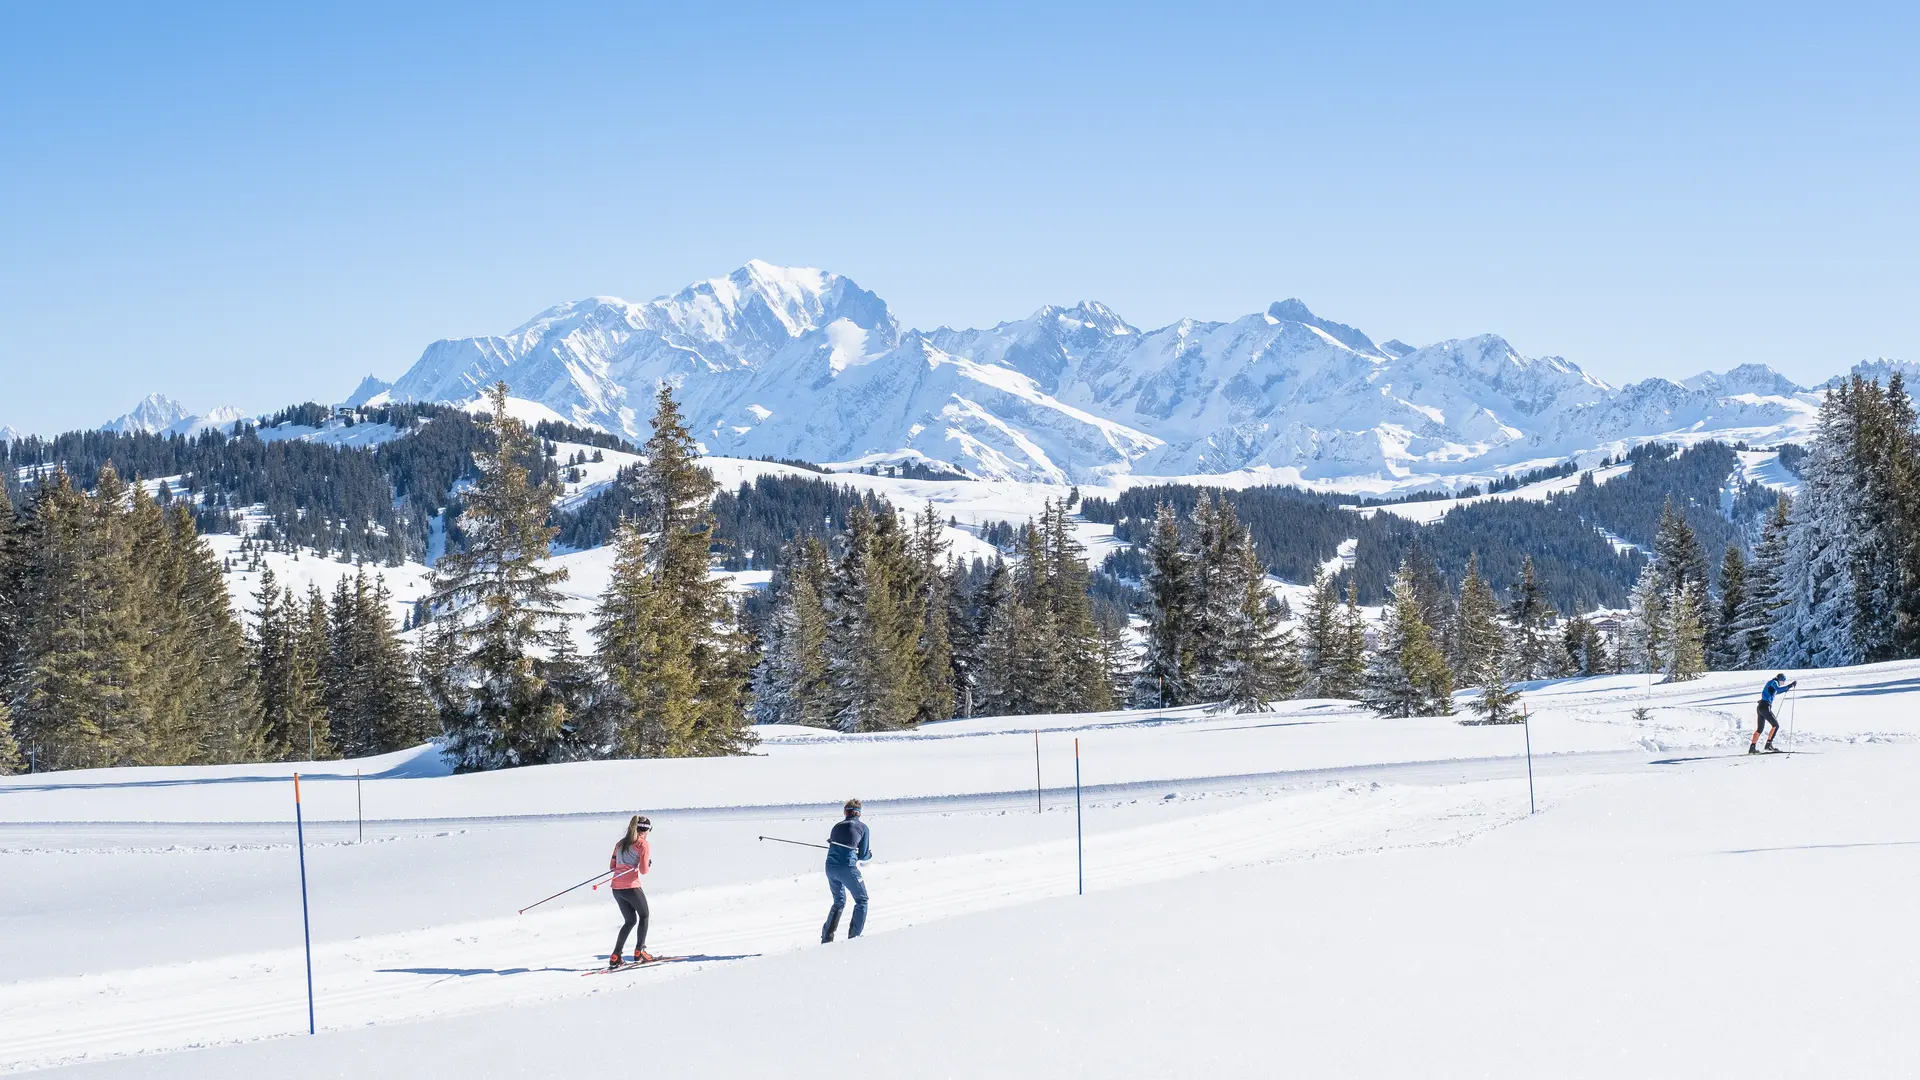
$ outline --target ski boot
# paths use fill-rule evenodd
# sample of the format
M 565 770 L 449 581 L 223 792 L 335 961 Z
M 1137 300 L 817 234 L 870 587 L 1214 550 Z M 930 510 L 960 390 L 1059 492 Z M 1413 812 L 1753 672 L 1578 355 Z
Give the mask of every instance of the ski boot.
M 1761 752 L 1756 744 L 1750 744 L 1747 754 L 1758 754 Z
M 657 962 L 658 958 L 652 954 L 643 949 L 637 949 L 633 956 L 632 963 L 637 964 L 647 964 Z
M 624 966 L 626 962 L 623 959 L 617 952 L 609 957 L 608 970 L 617 970 Z

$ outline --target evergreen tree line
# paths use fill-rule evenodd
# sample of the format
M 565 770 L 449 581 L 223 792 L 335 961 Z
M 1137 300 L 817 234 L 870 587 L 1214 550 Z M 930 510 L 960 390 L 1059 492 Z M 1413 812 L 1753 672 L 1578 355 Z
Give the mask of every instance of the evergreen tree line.
M 323 406 L 309 404 L 280 411 L 262 429 L 242 422 L 230 433 L 211 430 L 192 436 L 97 431 L 71 432 L 48 440 L 31 436 L 0 444 L 0 470 L 8 479 L 8 494 L 23 502 L 17 474 L 45 475 L 62 468 L 77 487 L 91 490 L 110 461 L 122 476 L 177 477 L 202 532 L 240 532 L 239 511 L 259 506 L 266 518 L 263 537 L 278 549 L 311 548 L 346 562 L 368 561 L 388 565 L 424 558 L 435 521 L 450 509 L 455 484 L 475 476 L 472 457 L 484 438 L 480 425 L 462 408 L 416 403 L 359 409 L 346 422 L 391 425 L 397 434 L 370 450 L 276 436 L 276 426 L 319 427 L 334 414 Z M 542 422 L 541 437 L 630 450 L 630 444 L 604 433 L 555 422 Z M 559 468 L 549 455 L 532 466 L 540 478 Z
M 28 766 L 38 769 L 245 761 L 260 754 L 263 736 L 255 688 L 248 674 L 246 643 L 228 602 L 220 565 L 196 533 L 192 516 L 184 506 L 162 508 L 141 486 L 126 484 L 110 463 L 103 463 L 91 492 L 81 490 L 58 468 L 35 485 L 17 515 L 10 503 L 0 499 L 0 774 Z
M 340 583 L 330 604 L 315 588 L 304 600 L 280 589 L 268 570 L 254 598 L 251 627 L 243 628 L 228 599 L 223 567 L 201 538 L 184 503 L 165 506 L 104 463 L 92 491 L 82 491 L 59 469 L 33 487 L 19 514 L 0 500 L 0 771 L 144 765 L 210 764 L 375 754 L 415 745 L 437 731 L 408 651 L 395 633 L 386 586 L 364 570 Z
M 1797 463 L 1803 486 L 1790 509 L 1776 515 L 1745 578 L 1748 616 L 1740 622 L 1749 652 L 1758 655 L 1763 645 L 1768 664 L 1789 667 L 1858 664 L 1920 656 L 1920 438 L 1915 429 L 1915 408 L 1897 371 L 1884 384 L 1856 375 L 1828 390 L 1804 459 Z
M 612 579 L 598 602 L 590 632 L 595 648 L 591 657 L 578 654 L 560 589 L 568 572 L 547 562 L 555 536 L 556 478 L 538 467 L 546 452 L 539 437 L 507 412 L 507 386 L 493 386 L 483 446 L 474 456 L 477 479 L 465 495 L 459 525 L 465 543 L 436 562 L 423 644 L 426 690 L 443 731 L 445 751 L 460 771 L 471 771 L 603 757 L 712 755 L 743 752 L 752 745 L 744 703 L 753 650 L 725 581 L 710 574 L 716 486 L 667 386 L 662 385 L 644 462 L 614 485 L 619 498 Z
M 1220 493 L 1251 532 L 1266 570 L 1287 581 L 1306 581 L 1350 539 L 1357 540 L 1352 566 L 1339 574 L 1340 585 L 1353 584 L 1365 606 L 1388 601 L 1400 566 L 1417 547 L 1444 568 L 1444 576 L 1456 591 L 1469 558 L 1477 557 L 1480 571 L 1498 590 L 1515 587 L 1528 560 L 1559 611 L 1625 607 L 1647 559 L 1636 550 L 1619 551 L 1598 529 L 1643 548 L 1652 546 L 1665 507 L 1671 502 L 1711 550 L 1737 543 L 1747 549 L 1776 500 L 1775 492 L 1756 484 L 1734 484 L 1731 514 L 1722 513 L 1722 493 L 1739 462 L 1733 446 L 1709 441 L 1686 449 L 1649 443 L 1626 455 L 1635 468 L 1601 485 L 1585 474 L 1574 490 L 1542 500 L 1493 500 L 1456 507 L 1437 522 L 1422 525 L 1382 511 L 1363 517 L 1352 508 L 1381 502 L 1273 486 Z M 1217 496 L 1196 484 L 1134 487 L 1112 499 L 1089 497 L 1081 507 L 1085 519 L 1115 525 L 1115 537 L 1131 545 L 1109 555 L 1102 569 L 1118 578 L 1139 582 L 1146 569 L 1145 552 L 1159 503 L 1168 503 L 1185 518 L 1201 500 Z M 1573 473 L 1563 463 L 1491 485 L 1499 490 Z
M 414 657 L 396 634 L 391 613 L 392 598 L 383 580 L 371 578 L 363 565 L 352 578 L 341 576 L 330 601 L 318 586 L 310 586 L 304 598 L 280 586 L 271 570 L 263 570 L 253 601 L 248 638 L 248 672 L 258 692 L 263 757 L 280 760 L 315 760 L 376 755 L 415 746 L 439 733 L 439 725 L 418 676 Z
M 931 506 L 907 522 L 889 506 L 853 508 L 846 531 L 829 541 L 809 536 L 790 545 L 773 582 L 774 603 L 763 630 L 763 658 L 753 677 L 752 707 L 756 722 L 800 724 L 850 731 L 892 730 L 956 716 L 1099 710 L 1113 707 L 1115 684 L 1125 670 L 1124 621 L 1096 619 L 1084 549 L 1075 538 L 1064 501 L 1048 501 L 1038 521 L 1025 525 L 1017 557 L 969 564 L 948 557 L 940 519 Z
M 1457 591 L 1450 589 L 1432 555 L 1416 544 L 1397 569 L 1378 625 L 1370 629 L 1351 578 L 1343 592 L 1333 574 L 1317 569 L 1297 623 L 1284 625 L 1281 605 L 1271 598 L 1250 531 L 1238 521 L 1231 499 L 1204 499 L 1184 518 L 1169 502 L 1158 509 L 1146 555 L 1147 647 L 1133 686 L 1135 704 L 1147 707 L 1216 702 L 1237 710 L 1265 709 L 1278 698 L 1319 697 L 1361 700 L 1385 717 L 1452 714 L 1455 686 L 1480 687 L 1471 705 L 1483 723 L 1517 720 L 1518 682 L 1611 670 L 1606 636 L 1585 618 L 1561 619 L 1531 561 L 1525 560 L 1504 604 L 1471 554 Z
M 783 550 L 791 541 L 804 536 L 828 537 L 845 530 L 853 507 L 864 505 L 872 512 L 884 501 L 848 485 L 824 479 L 765 474 L 731 491 L 721 491 L 713 498 L 714 530 L 713 552 L 722 570 L 771 570 L 781 559 Z M 631 500 L 630 492 L 639 480 L 642 465 L 622 468 L 614 485 L 557 517 L 557 543 L 576 551 L 610 543 Z

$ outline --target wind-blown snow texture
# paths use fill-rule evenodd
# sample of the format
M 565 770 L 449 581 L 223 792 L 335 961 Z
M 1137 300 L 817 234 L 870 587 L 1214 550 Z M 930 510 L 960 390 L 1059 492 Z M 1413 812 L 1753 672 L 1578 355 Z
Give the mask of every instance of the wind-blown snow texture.
M 1774 440 L 1804 433 L 1819 399 L 1766 367 L 1752 364 L 1679 382 L 1657 378 L 1615 389 L 1559 357 L 1527 358 L 1494 334 L 1412 348 L 1394 340 L 1380 346 L 1358 329 L 1318 317 L 1297 299 L 1227 322 L 1184 321 L 1144 331 L 1097 302 L 1052 308 L 986 329 L 904 330 L 880 297 L 838 274 L 755 263 L 645 304 L 600 296 L 553 307 L 506 335 L 438 341 L 388 390 L 368 381 L 353 396 L 384 392 L 394 401 L 466 401 L 497 379 L 574 421 L 642 436 L 657 383 L 672 382 L 708 453 L 727 456 L 784 456 L 826 462 L 924 455 L 990 478 L 1085 482 L 1112 474 L 1187 475 L 1269 468 L 1306 480 L 1451 476 L 1617 449 L 1656 436 Z

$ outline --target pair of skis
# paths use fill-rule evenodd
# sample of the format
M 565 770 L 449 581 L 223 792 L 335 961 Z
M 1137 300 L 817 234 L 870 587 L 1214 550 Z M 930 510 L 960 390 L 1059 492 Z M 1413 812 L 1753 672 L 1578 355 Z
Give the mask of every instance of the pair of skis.
M 617 967 L 602 967 L 588 970 L 582 973 L 583 977 L 587 976 L 611 974 L 651 967 L 674 962 L 684 962 L 692 958 L 686 956 L 656 956 L 653 960 L 645 962 L 632 962 L 624 963 Z

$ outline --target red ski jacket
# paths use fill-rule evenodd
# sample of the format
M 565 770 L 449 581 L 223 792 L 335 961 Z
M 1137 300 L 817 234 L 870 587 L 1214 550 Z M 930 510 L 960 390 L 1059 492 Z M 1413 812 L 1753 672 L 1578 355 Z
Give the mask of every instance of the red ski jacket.
M 650 847 L 648 838 L 643 833 L 635 846 L 624 851 L 617 849 L 609 861 L 609 869 L 617 871 L 611 880 L 611 889 L 632 889 L 640 886 L 639 876 L 650 871 Z

